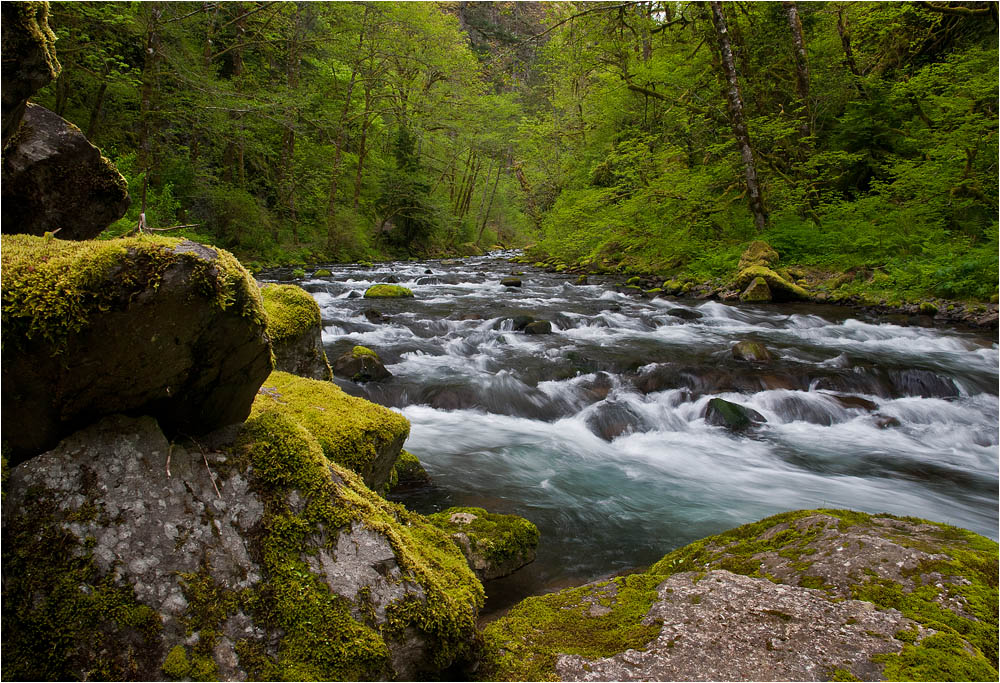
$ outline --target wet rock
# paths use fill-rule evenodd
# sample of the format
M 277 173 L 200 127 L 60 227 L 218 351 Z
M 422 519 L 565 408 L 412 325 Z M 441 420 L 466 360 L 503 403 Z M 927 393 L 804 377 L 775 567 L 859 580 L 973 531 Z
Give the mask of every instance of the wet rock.
M 686 320 L 695 320 L 703 318 L 705 316 L 700 312 L 695 310 L 683 308 L 674 308 L 667 311 L 667 315 L 668 315 Z
M 552 324 L 548 321 L 542 321 L 536 320 L 526 325 L 523 330 L 525 334 L 532 335 L 544 335 L 552 333 Z
M 322 323 L 320 310 L 315 300 L 304 290 L 294 285 L 280 285 L 272 284 L 261 287 L 263 303 L 268 320 L 267 330 L 272 342 L 275 360 L 275 369 L 310 378 L 324 380 L 332 380 L 332 371 L 322 344 Z
M 842 510 L 809 510 L 785 513 L 702 540 L 664 556 L 650 570 L 526 600 L 485 628 L 484 664 L 479 674 L 483 680 L 898 680 L 926 678 L 996 679 L 996 617 L 993 598 L 984 603 L 969 596 L 995 593 L 996 542 L 964 530 L 920 520 Z M 600 656 L 566 655 L 582 643 L 600 642 Z M 906 604 L 906 617 L 894 607 Z
M 881 414 L 876 414 L 874 417 L 874 422 L 877 427 L 881 429 L 895 428 L 901 426 L 901 422 L 898 418 Z
M 333 367 L 333 373 L 337 376 L 357 382 L 381 381 L 392 376 L 375 352 L 363 346 L 355 346 L 352 350 L 345 353 L 335 360 Z
M 516 315 L 511 319 L 512 323 L 512 329 L 515 331 L 522 331 L 531 323 L 535 320 L 532 316 L 524 315 Z
M 434 272 L 430 269 L 425 269 L 424 274 L 427 275 L 432 275 L 433 273 Z
M 393 284 L 377 284 L 369 287 L 364 294 L 364 298 L 412 298 L 415 294 L 408 288 Z
M 453 507 L 426 517 L 430 522 L 448 534 L 465 555 L 470 567 L 482 582 L 506 576 L 534 561 L 540 533 L 535 525 L 523 517 L 490 513 L 481 508 L 469 507 Z
M 265 395 L 236 440 L 224 440 L 208 448 L 169 442 L 152 418 L 111 417 L 67 439 L 57 449 L 14 468 L 5 487 L 3 526 L 4 676 L 19 680 L 69 680 L 86 678 L 98 670 L 108 680 L 163 680 L 166 674 L 197 675 L 209 680 L 300 679 L 318 680 L 419 679 L 439 676 L 441 669 L 469 653 L 476 639 L 475 614 L 483 599 L 482 588 L 449 538 L 421 517 L 386 502 L 365 487 L 353 472 L 324 458 L 316 437 Z M 73 615 L 54 622 L 53 615 Z
M 29 98 L 59 75 L 61 68 L 56 56 L 55 44 L 56 38 L 48 23 L 48 2 L 5 2 L 0 5 L 0 24 L 2 51 L 2 145 L 5 152 L 9 142 L 18 130 Z
M 772 293 L 765 279 L 761 277 L 755 277 L 741 294 L 740 292 L 739 299 L 746 303 L 764 303 L 772 301 Z
M 577 285 L 587 285 L 588 283 L 588 276 L 585 274 L 581 274 L 577 279 L 575 283 Z
M 328 269 L 324 268 L 319 268 L 313 272 L 313 277 L 316 278 L 328 277 L 332 276 L 332 272 Z
M 416 280 L 416 285 L 438 285 L 442 283 L 441 279 L 437 277 L 421 277 Z
M 590 402 L 596 402 L 606 399 L 615 386 L 613 376 L 606 372 L 597 372 L 593 378 L 581 382 L 579 388 Z
M 522 287 L 522 279 L 515 277 L 507 277 L 501 279 L 500 284 L 506 287 Z
M 605 401 L 604 403 L 594 407 L 585 420 L 589 430 L 606 441 L 612 441 L 623 434 L 646 431 L 651 427 L 645 418 L 638 413 L 625 402 L 617 401 Z
M 19 235 L 4 235 L 2 244 L 3 352 L 2 430 L 13 464 L 52 447 L 59 439 L 104 416 L 119 413 L 146 414 L 156 417 L 169 434 L 197 435 L 245 420 L 258 388 L 271 371 L 271 344 L 265 330 L 265 317 L 258 286 L 236 259 L 226 252 L 187 241 L 140 238 L 80 242 Z
M 724 427 L 734 431 L 744 431 L 758 424 L 767 422 L 765 418 L 755 410 L 720 398 L 713 398 L 708 402 L 705 414 L 705 419 L 708 424 Z
M 751 341 L 739 341 L 732 349 L 732 354 L 735 359 L 745 361 L 760 363 L 764 363 L 773 360 L 771 353 L 760 343 Z
M 373 324 L 380 324 L 387 321 L 389 318 L 379 311 L 374 309 L 368 309 L 363 312 L 363 314 L 368 321 Z
M 870 412 L 877 410 L 878 407 L 876 403 L 872 401 L 859 396 L 839 394 L 826 394 L 838 402 L 842 406 L 849 409 L 853 408 L 860 409 Z
M 123 216 L 129 205 L 126 181 L 110 162 L 83 135 L 77 128 L 57 115 L 38 105 L 28 105 L 14 141 L 3 155 L 1 197 L 2 229 L 5 234 L 13 233 L 38 235 L 57 230 L 59 239 L 89 239 L 95 237 L 113 222 Z
M 429 485 L 432 480 L 417 457 L 406 450 L 401 450 L 393 469 L 395 475 L 390 477 L 389 488 L 393 493 L 421 488 Z
M 360 298 L 364 295 L 361 293 L 355 290 L 353 290 L 349 293 L 347 298 L 351 299 Z

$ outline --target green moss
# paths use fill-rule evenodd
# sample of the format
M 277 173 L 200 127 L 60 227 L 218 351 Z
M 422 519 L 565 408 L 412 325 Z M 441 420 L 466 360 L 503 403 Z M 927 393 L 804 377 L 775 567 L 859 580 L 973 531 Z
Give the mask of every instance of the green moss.
M 329 269 L 321 268 L 314 271 L 313 276 L 317 278 L 322 277 L 329 277 L 333 274 Z
M 737 289 L 743 290 L 758 278 L 763 279 L 768 286 L 775 300 L 810 300 L 810 294 L 801 287 L 783 278 L 773 270 L 763 265 L 751 265 L 739 271 L 733 283 Z
M 320 310 L 317 303 L 308 292 L 295 285 L 279 285 L 272 284 L 261 287 L 261 293 L 264 307 L 267 317 L 267 329 L 273 343 L 278 344 L 299 338 L 311 330 L 321 327 L 322 322 Z
M 163 664 L 162 669 L 165 675 L 172 680 L 180 680 L 188 678 L 190 676 L 192 668 L 183 645 L 178 644 L 171 649 L 166 658 Z
M 495 565 L 501 565 L 513 558 L 526 557 L 534 552 L 539 542 L 539 532 L 536 526 L 527 519 L 514 515 L 504 515 L 492 513 L 477 507 L 453 507 L 426 517 L 430 522 L 450 535 L 462 532 L 468 537 L 472 551 Z M 455 522 L 450 518 L 455 514 L 472 515 L 476 518 L 469 523 Z
M 396 483 L 391 485 L 390 489 L 399 487 L 424 485 L 430 482 L 430 477 L 416 456 L 406 450 L 402 450 L 393 469 L 396 479 Z
M 375 351 L 363 346 L 357 345 L 352 348 L 351 354 L 354 358 L 369 357 L 373 358 L 378 361 L 381 362 L 377 353 Z
M 843 681 L 847 682 L 854 681 L 861 681 L 861 679 L 852 674 L 849 669 L 842 668 L 838 668 L 833 670 L 829 676 L 829 680 L 834 681 Z
M 294 278 L 304 278 L 306 275 L 304 268 L 296 268 L 291 271 L 291 276 Z
M 370 477 L 379 451 L 397 442 L 401 445 L 409 433 L 409 422 L 398 413 L 359 398 L 349 396 L 334 384 L 300 377 L 276 371 L 269 376 L 255 402 L 252 414 L 256 414 L 275 404 L 284 405 L 313 436 L 322 448 L 322 452 L 327 458 L 356 472 L 366 478 Z
M 885 667 L 882 675 L 885 680 L 900 681 L 997 681 L 997 669 L 979 652 L 971 653 L 967 650 L 965 642 L 958 636 L 948 633 L 938 633 L 927 637 L 916 643 L 907 643 L 899 654 L 876 655 L 873 659 L 884 663 Z
M 738 270 L 742 270 L 745 268 L 756 265 L 770 267 L 777 263 L 779 259 L 779 255 L 770 245 L 763 241 L 756 240 L 751 242 L 742 254 L 739 261 Z
M 506 616 L 491 623 L 484 631 L 485 642 L 483 668 L 477 673 L 482 680 L 557 680 L 555 665 L 558 654 L 574 654 L 589 658 L 607 657 L 631 649 L 643 649 L 659 634 L 661 623 L 641 624 L 657 596 L 656 587 L 664 577 L 645 574 L 634 574 L 609 581 L 538 597 L 529 598 L 515 606 Z M 593 616 L 589 613 L 591 605 L 608 602 L 611 609 L 609 613 Z
M 43 342 L 50 344 L 54 355 L 65 352 L 69 337 L 85 328 L 94 314 L 124 309 L 135 296 L 158 287 L 167 268 L 186 259 L 193 263 L 192 284 L 195 292 L 213 301 L 223 311 L 235 306 L 242 316 L 262 324 L 265 316 L 258 289 L 252 278 L 233 256 L 222 250 L 212 250 L 217 256 L 211 261 L 203 260 L 181 240 L 146 236 L 102 241 L 72 241 L 22 235 L 3 235 L 0 262 L 3 272 L 2 305 L 2 341 L 4 349 L 18 348 L 24 344 Z
M 414 296 L 412 290 L 398 285 L 382 284 L 376 284 L 368 288 L 364 294 L 364 298 L 401 298 Z
M 138 602 L 132 587 L 116 582 L 113 571 L 103 573 L 92 558 L 91 544 L 81 542 L 61 524 L 64 518 L 44 490 L 39 490 L 26 497 L 24 509 L 5 521 L 2 551 L 3 590 L 1 618 L 3 634 L 2 678 L 6 680 L 65 680 L 69 677 L 82 675 L 91 680 L 135 680 L 141 671 L 158 667 L 163 655 L 160 650 L 161 619 L 153 609 Z

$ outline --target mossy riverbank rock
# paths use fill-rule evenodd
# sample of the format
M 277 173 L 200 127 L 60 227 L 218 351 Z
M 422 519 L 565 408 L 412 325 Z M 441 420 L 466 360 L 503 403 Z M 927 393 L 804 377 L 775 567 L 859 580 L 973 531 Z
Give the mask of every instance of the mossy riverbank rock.
M 364 294 L 364 298 L 410 298 L 414 296 L 413 292 L 408 288 L 399 285 L 387 284 L 377 284 L 369 287 Z
M 333 371 L 336 376 L 358 382 L 378 381 L 389 378 L 393 375 L 387 370 L 376 352 L 364 346 L 354 346 L 351 351 L 346 352 L 336 359 L 333 366 Z
M 447 533 L 462 551 L 472 569 L 481 581 L 485 581 L 506 576 L 534 561 L 540 534 L 536 526 L 528 520 L 519 516 L 490 513 L 479 507 L 454 507 L 428 516 L 430 522 Z
M 19 128 L 28 98 L 57 77 L 61 70 L 55 48 L 56 37 L 48 24 L 48 2 L 5 2 L 0 5 L 0 25 L 2 52 L 2 144 L 5 151 L 9 141 Z
M 206 680 L 420 680 L 468 657 L 476 640 L 475 619 L 483 600 L 483 589 L 450 539 L 423 518 L 385 500 L 366 488 L 357 474 L 325 458 L 320 443 L 289 408 L 264 396 L 237 435 L 218 435 L 192 443 L 169 443 L 152 418 L 109 417 L 64 441 L 57 449 L 14 468 L 6 482 L 3 515 L 3 677 L 7 680 L 162 680 L 166 678 Z
M 46 232 L 57 231 L 60 239 L 89 239 L 97 236 L 110 224 L 124 215 L 129 205 L 127 182 L 102 153 L 89 142 L 77 127 L 45 108 L 28 104 L 18 131 L 3 156 L 0 211 L 3 233 L 42 235 Z
M 785 513 L 699 541 L 666 555 L 648 571 L 526 600 L 485 629 L 485 661 L 477 676 L 491 680 L 997 680 L 997 543 L 966 530 L 923 520 L 840 510 L 809 510 Z
M 265 316 L 258 287 L 248 272 L 227 252 L 180 239 L 143 237 L 81 242 L 23 235 L 2 236 L 2 414 L 4 441 L 14 464 L 54 446 L 63 437 L 107 414 L 154 415 L 169 434 L 197 435 L 246 419 L 258 388 L 271 371 L 271 346 L 265 331 Z
M 758 240 L 751 242 L 741 255 L 738 267 L 740 271 L 752 266 L 758 266 L 773 267 L 779 262 L 779 255 L 768 243 Z
M 739 271 L 733 283 L 736 288 L 749 296 L 746 291 L 748 287 L 759 279 L 764 281 L 774 301 L 780 302 L 795 301 L 806 301 L 811 298 L 808 292 L 800 286 L 787 280 L 770 268 L 760 265 L 753 265 Z M 741 294 L 741 300 L 750 301 Z
M 381 491 L 387 482 L 409 432 L 409 422 L 399 413 L 362 399 L 350 396 L 332 383 L 299 377 L 276 370 L 266 379 L 254 404 L 255 413 L 269 405 L 282 406 L 314 436 L 326 458 L 357 473 L 372 490 Z
M 390 490 L 394 492 L 419 488 L 431 484 L 431 478 L 417 457 L 406 450 L 402 450 L 394 466 L 395 475 L 390 480 Z
M 275 369 L 305 377 L 323 380 L 332 380 L 333 374 L 322 344 L 322 318 L 318 305 L 309 293 L 297 286 L 269 284 L 261 287 L 262 300 L 267 317 L 267 330 L 272 342 L 275 359 Z
M 755 277 L 746 288 L 746 289 L 739 294 L 739 299 L 745 303 L 766 303 L 772 301 L 772 294 L 766 280 L 762 277 Z

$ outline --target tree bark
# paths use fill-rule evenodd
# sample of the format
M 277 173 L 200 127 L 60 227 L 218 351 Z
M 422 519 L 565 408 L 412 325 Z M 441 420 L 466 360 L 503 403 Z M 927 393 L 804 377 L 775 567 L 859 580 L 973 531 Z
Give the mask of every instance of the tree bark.
M 842 46 L 845 56 L 845 62 L 854 78 L 855 84 L 859 91 L 861 90 L 860 85 L 861 74 L 854 58 L 848 25 L 844 17 L 844 11 L 842 7 L 838 8 L 837 29 L 841 39 Z
M 494 183 L 490 199 L 478 234 L 477 241 L 481 240 L 483 233 L 488 222 L 489 217 L 495 197 L 501 173 L 503 169 L 503 164 L 498 162 L 497 169 L 497 174 Z
M 809 89 L 810 79 L 805 42 L 801 23 L 796 2 L 786 0 L 783 4 L 786 12 L 793 43 L 796 68 L 796 90 L 804 110 L 804 117 L 801 129 L 803 136 L 809 136 L 813 133 L 812 109 L 809 97 Z
M 721 1 L 710 2 L 713 22 L 721 54 L 721 66 L 726 84 L 726 94 L 734 135 L 738 144 L 745 170 L 745 179 L 747 187 L 749 203 L 757 230 L 762 231 L 766 226 L 768 220 L 758 179 L 756 165 L 743 109 L 743 101 L 739 85 L 725 18 L 722 12 Z

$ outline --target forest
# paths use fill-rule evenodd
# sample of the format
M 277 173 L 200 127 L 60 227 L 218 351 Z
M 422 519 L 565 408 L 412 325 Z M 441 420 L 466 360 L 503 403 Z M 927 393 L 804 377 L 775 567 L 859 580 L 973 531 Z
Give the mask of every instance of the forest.
M 234 2 L 52 2 L 49 13 L 62 72 L 34 99 L 77 125 L 115 164 L 128 181 L 132 207 L 105 235 L 127 234 L 139 220 L 229 249 L 251 267 L 477 253 L 481 248 L 532 246 L 532 259 L 617 273 L 710 279 L 731 273 L 748 241 L 763 238 L 781 254 L 782 262 L 846 277 L 849 286 L 900 301 L 931 297 L 987 302 L 997 296 L 998 94 L 997 5 L 983 2 L 749 2 L 353 3 Z

